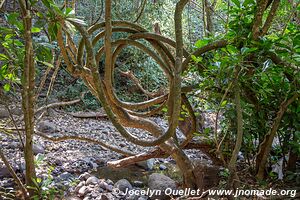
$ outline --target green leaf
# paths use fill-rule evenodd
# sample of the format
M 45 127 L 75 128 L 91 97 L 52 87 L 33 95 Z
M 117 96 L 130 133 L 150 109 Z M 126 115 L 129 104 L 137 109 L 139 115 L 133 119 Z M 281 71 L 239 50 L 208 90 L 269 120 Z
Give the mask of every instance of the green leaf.
M 238 0 L 232 0 L 232 1 L 236 6 L 240 8 L 240 1 Z
M 179 121 L 184 121 L 184 118 L 180 117 L 179 118 L 178 117 Z
M 42 30 L 41 29 L 36 27 L 32 27 L 31 30 L 32 33 L 38 33 Z
M 75 11 L 71 8 L 66 8 L 65 13 L 66 16 L 74 16 L 75 15 Z
M 3 88 L 7 93 L 9 91 L 11 87 L 10 86 L 9 84 L 5 84 L 3 87 Z
M 230 54 L 234 54 L 238 52 L 237 48 L 235 46 L 231 45 L 227 45 L 227 47 L 226 47 L 228 51 Z
M 54 68 L 53 64 L 49 63 L 50 62 L 40 61 L 39 60 L 37 61 L 48 67 L 53 68 Z
M 203 59 L 203 57 L 197 57 L 194 55 L 191 56 L 191 57 L 194 62 L 198 63 L 202 61 Z
M 8 60 L 8 57 L 4 54 L 0 54 L 0 59 L 1 61 Z
M 87 23 L 86 25 L 85 21 L 82 20 L 77 18 L 67 18 L 67 20 L 76 24 L 83 25 L 83 26 L 87 26 Z
M 204 130 L 204 134 L 207 135 L 209 134 L 211 129 L 209 128 L 205 128 Z
M 257 48 L 253 48 L 243 47 L 241 50 L 242 55 L 246 55 L 257 50 Z
M 16 24 L 18 21 L 19 13 L 14 13 L 16 12 L 12 13 L 8 15 L 7 14 L 7 19 L 8 23 L 12 25 L 16 25 Z
M 255 4 L 254 0 L 245 0 L 243 4 L 244 7 L 246 7 L 250 4 Z
M 198 40 L 195 44 L 196 47 L 199 48 L 200 48 L 208 44 L 210 40 L 206 39 L 202 39 L 204 40 Z
M 221 103 L 220 107 L 224 107 L 227 103 L 227 100 L 225 100 Z

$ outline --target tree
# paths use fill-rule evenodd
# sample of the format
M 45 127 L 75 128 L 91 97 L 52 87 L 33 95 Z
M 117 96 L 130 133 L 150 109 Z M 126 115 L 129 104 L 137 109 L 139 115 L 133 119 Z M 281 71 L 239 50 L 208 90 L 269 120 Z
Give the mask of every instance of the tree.
M 35 71 L 34 56 L 31 30 L 32 26 L 31 5 L 30 1 L 19 0 L 19 3 L 22 15 L 24 28 L 25 52 L 24 61 L 23 78 L 22 101 L 22 107 L 24 115 L 25 129 L 26 138 L 25 147 L 24 151 L 25 151 L 26 178 L 26 185 L 32 188 L 35 187 L 34 181 L 36 177 L 35 167 L 34 162 L 34 158 L 32 146 L 33 145 L 34 125 L 34 108 L 35 102 L 34 104 L 35 95 L 34 91 L 35 87 Z M 32 189 L 29 189 L 30 196 L 34 196 L 35 190 Z

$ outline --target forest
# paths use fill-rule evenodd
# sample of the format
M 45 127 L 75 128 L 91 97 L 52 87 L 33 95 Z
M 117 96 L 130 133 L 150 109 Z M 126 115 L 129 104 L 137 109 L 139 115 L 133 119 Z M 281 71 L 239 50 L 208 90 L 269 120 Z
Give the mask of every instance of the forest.
M 35 200 L 127 200 L 268 199 L 300 199 L 300 0 L 39 0 L 0 0 L 0 199 Z

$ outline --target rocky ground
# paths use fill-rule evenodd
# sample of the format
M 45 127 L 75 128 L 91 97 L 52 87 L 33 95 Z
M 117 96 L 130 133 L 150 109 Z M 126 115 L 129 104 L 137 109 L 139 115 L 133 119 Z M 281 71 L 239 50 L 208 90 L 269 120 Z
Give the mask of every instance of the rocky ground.
M 133 166 L 118 170 L 112 170 L 105 165 L 109 161 L 124 158 L 119 154 L 95 144 L 91 144 L 86 142 L 73 140 L 54 142 L 35 136 L 34 141 L 34 152 L 36 156 L 38 181 L 40 186 L 50 193 L 60 191 L 66 199 L 82 199 L 86 200 L 93 199 L 137 199 L 141 200 L 150 198 L 146 195 L 133 195 L 125 194 L 127 189 L 133 189 L 138 191 L 144 188 L 160 188 L 166 187 L 176 188 L 180 181 L 179 175 L 174 162 L 171 158 L 161 159 L 151 159 Z M 65 135 L 71 135 L 91 138 L 108 143 L 122 149 L 136 153 L 145 152 L 151 148 L 140 147 L 125 141 L 108 120 L 102 120 L 90 118 L 86 119 L 76 118 L 64 112 L 51 110 L 50 114 L 46 116 L 37 124 L 36 129 L 50 137 L 59 137 Z M 24 174 L 24 163 L 21 143 L 19 141 L 18 137 L 11 135 L 7 135 L 0 131 L 1 148 L 20 177 Z M 7 193 L 14 187 L 14 183 L 2 161 L 0 161 L 0 188 Z M 198 159 L 211 165 L 211 162 L 207 156 L 196 150 L 189 150 L 185 152 L 192 159 Z M 0 109 L 0 116 L 1 124 L 7 123 L 9 115 L 5 111 Z M 143 138 L 152 138 L 148 134 L 136 129 L 130 129 L 131 132 Z M 153 118 L 161 127 L 166 127 L 165 121 L 159 118 Z M 20 115 L 20 110 L 15 109 L 13 115 Z M 179 131 L 178 133 L 179 138 L 183 137 Z

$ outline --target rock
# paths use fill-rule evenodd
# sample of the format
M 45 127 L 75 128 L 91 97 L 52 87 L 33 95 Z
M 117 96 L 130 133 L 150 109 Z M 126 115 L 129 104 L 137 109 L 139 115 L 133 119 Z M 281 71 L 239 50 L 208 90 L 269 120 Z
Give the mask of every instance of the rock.
M 90 164 L 92 168 L 93 169 L 95 170 L 100 166 L 94 162 L 90 162 Z
M 81 181 L 85 181 L 90 177 L 92 176 L 87 172 L 84 173 L 79 176 L 79 178 Z
M 109 198 L 104 194 L 103 194 L 100 196 L 100 200 L 109 200 Z
M 125 196 L 125 192 L 121 191 L 117 188 L 113 188 L 112 194 L 115 196 L 120 197 L 121 197 Z
M 133 184 L 134 187 L 137 187 L 142 188 L 144 185 L 145 184 L 141 181 L 134 181 Z
M 194 164 L 196 170 L 195 171 L 195 177 L 201 179 L 199 178 L 203 177 L 203 184 L 204 182 L 203 188 L 206 190 L 210 188 L 212 188 L 218 185 L 220 180 L 219 174 L 220 170 L 220 168 L 221 167 L 217 166 L 206 164 L 200 161 L 195 161 Z M 204 178 L 203 176 L 204 173 Z
M 65 172 L 59 175 L 59 179 L 65 181 L 71 180 L 73 177 L 73 175 L 72 174 L 68 172 Z
M 168 168 L 164 165 L 162 163 L 159 167 L 160 170 L 166 170 Z
M 148 161 L 142 161 L 137 163 L 138 166 L 143 168 L 143 169 L 151 171 L 149 170 L 153 170 L 154 165 L 155 161 L 155 159 L 151 158 L 151 159 L 146 160 Z
M 91 184 L 96 185 L 99 181 L 99 179 L 97 177 L 93 176 L 89 177 L 86 181 L 86 185 L 90 185 Z
M 9 113 L 6 108 L 1 108 L 0 106 L 0 120 L 2 118 L 6 118 L 10 117 Z
M 0 178 L 6 178 L 11 177 L 11 175 L 8 169 L 4 164 L 2 166 L 0 163 Z
M 82 197 L 86 194 L 88 193 L 88 187 L 86 186 L 84 186 L 80 188 L 78 192 L 78 194 L 81 198 Z
M 38 130 L 45 133 L 53 133 L 57 131 L 57 128 L 55 124 L 51 122 L 47 121 L 41 121 L 38 125 Z
M 126 143 L 122 142 L 118 145 L 121 147 L 125 147 L 126 145 Z
M 90 197 L 86 196 L 83 200 L 90 200 Z
M 69 197 L 68 197 L 64 200 L 80 200 L 82 199 L 76 196 L 71 196 Z
M 137 199 L 140 200 L 147 200 L 150 199 L 146 196 L 141 196 Z
M 120 190 L 121 191 L 125 192 L 127 188 L 129 190 L 133 189 L 132 188 L 132 185 L 130 183 L 127 179 L 122 179 L 118 181 L 117 181 L 114 186 Z
M 107 185 L 105 189 L 110 192 L 112 192 L 113 188 L 113 186 L 111 185 Z
M 103 188 L 99 188 L 98 191 L 99 193 L 103 193 L 104 191 L 104 189 Z
M 131 195 L 130 195 L 125 199 L 130 200 L 136 200 L 140 197 L 134 194 Z
M 107 184 L 112 185 L 114 185 L 114 182 L 112 180 L 108 179 L 106 180 Z
M 170 197 L 165 195 L 163 191 L 168 188 L 174 189 L 175 191 L 176 187 L 176 182 L 167 176 L 158 173 L 154 173 L 149 176 L 148 185 L 150 190 L 160 190 L 162 191 L 162 195 L 160 196 L 152 196 L 151 199 L 158 199 L 163 200 L 170 199 Z
M 8 145 L 8 146 L 10 149 L 14 149 L 22 146 L 18 144 L 20 143 L 16 142 L 10 142 Z
M 32 145 L 34 155 L 40 154 L 44 154 L 45 152 L 45 151 L 44 147 L 39 144 L 33 144 L 33 147 Z
M 81 187 L 82 187 L 86 184 L 84 183 L 86 182 L 82 181 L 75 187 L 74 191 L 75 189 L 75 193 L 78 193 Z
M 90 196 L 94 199 L 99 196 L 99 193 L 98 192 L 93 190 L 90 195 Z
M 108 185 L 106 182 L 102 181 L 99 183 L 99 187 L 105 190 L 106 190 L 106 189 Z
M 13 115 L 21 116 L 23 113 L 22 108 L 16 107 L 14 108 L 12 108 L 11 111 Z

